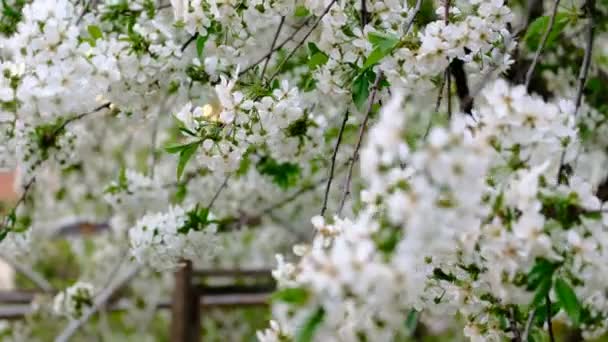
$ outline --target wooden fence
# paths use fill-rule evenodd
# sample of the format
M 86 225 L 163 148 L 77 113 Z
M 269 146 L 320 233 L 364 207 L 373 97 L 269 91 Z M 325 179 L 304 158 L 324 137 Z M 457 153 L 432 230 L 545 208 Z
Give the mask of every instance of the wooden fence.
M 234 270 L 194 270 L 190 261 L 184 261 L 179 267 L 174 276 L 175 280 L 172 298 L 166 301 L 162 301 L 158 304 L 157 309 L 171 309 L 171 315 L 170 338 L 171 342 L 200 342 L 201 336 L 201 320 L 205 318 L 205 309 L 220 307 L 264 306 L 268 304 L 268 300 L 275 287 L 270 270 L 266 269 Z M 42 293 L 34 291 L 16 290 L 14 291 L 0 291 L 0 319 L 20 319 L 33 311 L 31 304 L 35 296 Z M 108 307 L 108 310 L 124 310 L 128 307 L 125 300 L 118 300 Z

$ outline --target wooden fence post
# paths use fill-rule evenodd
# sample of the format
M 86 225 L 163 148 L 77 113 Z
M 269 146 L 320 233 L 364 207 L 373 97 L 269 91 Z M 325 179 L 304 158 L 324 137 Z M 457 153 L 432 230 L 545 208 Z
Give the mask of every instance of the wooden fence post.
M 174 289 L 171 307 L 172 314 L 171 325 L 171 342 L 199 342 L 201 333 L 200 320 L 200 312 L 199 297 L 197 292 L 192 283 L 192 262 L 184 259 L 175 274 L 175 280 Z

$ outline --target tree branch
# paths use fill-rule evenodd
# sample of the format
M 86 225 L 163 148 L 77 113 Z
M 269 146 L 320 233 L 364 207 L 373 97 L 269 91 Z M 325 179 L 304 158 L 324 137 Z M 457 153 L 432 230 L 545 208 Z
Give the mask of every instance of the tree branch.
M 338 211 L 338 215 L 340 215 L 342 211 L 345 204 L 347 198 L 350 194 L 350 186 L 352 178 L 353 168 L 358 158 L 359 150 L 361 146 L 362 142 L 367 126 L 368 121 L 373 107 L 374 102 L 379 86 L 380 81 L 383 76 L 382 72 L 379 72 L 374 82 L 368 103 L 366 114 L 362 123 L 360 129 L 357 142 L 352 156 L 349 161 L 349 167 L 347 176 L 346 181 L 344 187 L 344 192 Z
M 280 22 L 273 39 L 270 50 L 272 52 L 274 49 L 279 36 L 284 24 L 285 20 L 285 16 L 281 16 L 281 18 Z M 269 53 L 267 57 L 265 60 L 261 75 L 261 79 L 263 80 L 265 72 L 271 58 L 272 53 Z
M 324 17 L 330 10 L 333 5 L 338 1 L 336 0 L 332 0 L 327 6 L 322 13 L 317 19 L 309 30 L 305 35 L 292 50 L 286 58 L 282 60 L 275 71 L 269 79 L 270 83 L 280 72 L 285 63 L 290 59 L 305 42 L 312 33 L 316 28 Z
M 553 332 L 552 317 L 552 307 L 550 298 L 548 293 L 546 296 L 546 320 L 548 328 L 548 331 L 550 342 L 555 342 L 555 337 Z
M 54 287 L 39 273 L 32 268 L 15 260 L 4 253 L 0 253 L 0 259 L 4 260 L 9 264 L 17 271 L 23 275 L 27 278 L 38 288 L 44 292 L 49 293 L 54 292 Z
M 312 16 L 310 16 L 299 26 L 285 39 L 278 45 L 272 49 L 270 51 L 253 63 L 239 72 L 238 76 L 241 76 L 265 60 L 271 57 L 273 53 L 281 49 L 299 33 L 302 28 L 306 27 Z
M 334 175 L 335 165 L 337 154 L 338 152 L 349 115 L 349 111 L 346 111 L 339 131 L 334 150 L 332 155 L 330 168 L 329 175 L 325 192 L 324 197 L 323 204 L 320 215 L 323 217 L 327 208 L 327 204 L 332 182 Z
M 55 342 L 67 342 L 77 331 L 83 325 L 108 302 L 112 295 L 133 279 L 141 270 L 141 266 L 132 266 L 131 268 L 124 277 L 110 286 L 106 287 L 97 297 L 93 306 L 82 315 L 80 319 L 71 321 L 65 329 L 56 337 Z
M 546 44 L 550 34 L 553 28 L 557 14 L 560 0 L 555 0 L 553 7 L 552 12 L 547 29 L 545 31 L 534 56 L 531 64 L 527 72 L 524 84 L 525 84 L 526 89 L 528 88 L 537 63 L 544 47 Z
M 578 78 L 578 84 L 575 102 L 575 110 L 574 115 L 576 116 L 580 107 L 583 93 L 589 70 L 592 56 L 595 24 L 594 25 L 595 5 L 595 0 L 585 0 L 585 7 L 588 21 L 586 28 L 586 43 L 585 52 Z

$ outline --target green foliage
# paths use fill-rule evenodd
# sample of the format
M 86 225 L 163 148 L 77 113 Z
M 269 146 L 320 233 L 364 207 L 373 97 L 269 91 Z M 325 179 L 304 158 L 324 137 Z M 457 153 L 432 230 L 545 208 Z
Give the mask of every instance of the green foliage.
M 89 25 L 87 28 L 87 30 L 92 39 L 95 40 L 103 38 L 103 33 L 99 26 L 93 25 Z
M 286 129 L 288 137 L 298 137 L 302 138 L 305 137 L 309 126 L 314 126 L 315 124 L 313 121 L 309 120 L 305 113 L 303 116 L 296 120 L 291 123 Z
M 433 278 L 440 280 L 447 281 L 452 283 L 457 281 L 457 277 L 450 273 L 446 273 L 440 268 L 434 268 L 433 271 Z
M 297 287 L 290 288 L 284 288 L 277 291 L 271 297 L 272 301 L 278 301 L 288 303 L 294 305 L 301 305 L 305 304 L 308 300 L 310 295 L 306 289 Z
M 211 224 L 217 222 L 211 219 L 209 215 L 209 208 L 196 205 L 195 208 L 188 212 L 186 220 L 184 224 L 177 232 L 184 234 L 191 230 L 196 231 L 202 231 Z
M 177 168 L 177 179 L 180 179 L 187 164 L 198 148 L 202 142 L 201 140 L 181 145 L 175 145 L 166 147 L 165 150 L 169 153 L 174 154 L 178 154 L 179 156 Z
M 204 36 L 198 35 L 196 39 L 196 49 L 198 58 L 201 59 L 203 55 L 204 48 L 209 36 L 210 35 L 206 35 Z
M 320 307 L 310 315 L 305 321 L 303 326 L 298 330 L 295 341 L 298 342 L 308 342 L 312 341 L 316 330 L 323 320 L 325 316 L 325 310 L 321 307 Z
M 373 234 L 373 238 L 376 245 L 380 251 L 386 255 L 390 255 L 394 251 L 402 237 L 402 230 L 391 227 L 382 227 L 380 230 Z
M 259 161 L 257 165 L 257 169 L 260 174 L 271 177 L 273 182 L 283 189 L 287 189 L 293 186 L 297 183 L 301 170 L 299 165 L 287 162 L 283 163 L 280 163 L 273 159 L 266 156 Z
M 7 36 L 11 36 L 12 34 L 16 32 L 18 23 L 22 20 L 22 10 L 25 4 L 26 4 L 26 0 L 17 0 L 12 3 L 14 4 L 9 4 L 7 0 L 1 0 L 0 26 L 0 34 Z
M 581 223 L 581 217 L 584 216 L 591 218 L 598 215 L 594 213 L 589 213 L 581 207 L 580 208 L 578 196 L 574 191 L 566 196 L 541 196 L 542 207 L 541 212 L 548 218 L 555 219 L 565 230 Z
M 549 261 L 545 259 L 538 259 L 530 271 L 527 276 L 527 291 L 535 291 L 532 303 L 532 306 L 537 306 L 543 302 L 551 289 L 553 282 L 553 275 L 560 265 Z
M 375 79 L 375 73 L 369 69 L 366 69 L 357 76 L 354 80 L 351 87 L 352 98 L 355 105 L 359 110 L 363 110 L 364 107 L 367 102 L 370 92 L 370 85 Z
M 310 15 L 310 11 L 304 6 L 302 5 L 300 5 L 296 7 L 294 11 L 294 16 L 299 18 L 306 17 L 309 15 Z
M 557 278 L 555 282 L 555 292 L 559 301 L 561 306 L 568 315 L 575 326 L 579 326 L 581 315 L 582 309 L 581 305 L 576 296 L 575 292 L 567 282 L 561 278 Z
M 376 64 L 386 56 L 390 54 L 398 45 L 400 41 L 399 38 L 391 35 L 378 33 L 379 32 L 371 32 L 368 36 L 369 41 L 372 43 L 373 49 L 369 56 L 367 58 L 363 66 L 363 69 L 367 69 Z
M 320 66 L 326 64 L 329 59 L 328 55 L 326 54 L 317 47 L 315 43 L 309 42 L 308 45 L 309 58 L 307 64 L 310 70 L 314 70 Z
M 530 50 L 535 51 L 537 50 L 545 33 L 548 28 L 550 20 L 550 16 L 542 16 L 534 20 L 529 26 L 524 37 L 527 46 Z M 547 49 L 552 47 L 561 33 L 570 21 L 572 17 L 570 14 L 561 12 L 556 14 L 555 22 L 546 42 L 545 47 Z

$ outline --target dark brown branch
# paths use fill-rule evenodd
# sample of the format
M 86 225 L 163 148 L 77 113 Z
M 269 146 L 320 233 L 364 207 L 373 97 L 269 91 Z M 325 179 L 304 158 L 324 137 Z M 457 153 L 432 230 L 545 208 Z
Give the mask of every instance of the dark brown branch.
M 280 22 L 273 39 L 270 50 L 272 52 L 274 49 L 279 36 L 284 24 L 285 20 L 285 16 L 281 16 L 281 18 Z M 265 60 L 262 71 L 261 75 L 261 79 L 263 80 L 267 67 L 271 58 L 272 53 L 269 53 L 267 58 Z
M 513 342 L 522 342 L 522 338 L 521 333 L 518 326 L 515 315 L 515 311 L 512 306 L 509 311 L 509 328 L 512 333 L 513 331 L 514 337 L 510 340 Z
M 228 174 L 225 178 L 223 182 L 215 193 L 214 195 L 207 206 L 207 210 L 209 210 L 212 208 L 216 201 L 219 197 L 221 193 L 226 187 L 231 176 L 231 174 Z
M 451 74 L 454 78 L 454 82 L 456 87 L 456 92 L 460 102 L 460 110 L 465 113 L 470 114 L 473 106 L 473 100 L 470 95 L 470 92 L 466 73 L 464 69 L 464 62 L 458 58 L 454 58 L 450 64 L 449 69 Z M 450 79 L 448 77 L 448 82 Z M 448 84 L 448 88 L 450 87 Z
M 180 50 L 182 51 L 180 52 L 184 52 L 188 46 L 198 38 L 198 33 L 196 33 L 190 37 L 182 46 Z
M 331 164 L 326 188 L 324 196 L 323 204 L 320 215 L 323 217 L 327 208 L 327 204 L 332 182 L 334 175 L 336 159 L 346 125 L 350 112 L 346 111 L 340 128 L 334 149 L 331 160 Z
M 340 215 L 345 204 L 347 198 L 350 194 L 350 187 L 352 176 L 354 166 L 358 159 L 359 155 L 359 150 L 361 146 L 363 138 L 364 137 L 369 119 L 377 93 L 379 86 L 380 81 L 383 76 L 382 71 L 376 76 L 369 99 L 366 114 L 360 128 L 358 137 L 353 154 L 349 161 L 349 167 L 346 180 L 344 187 L 344 192 L 338 211 L 338 215 Z
M 585 9 L 588 21 L 586 27 L 585 39 L 586 41 L 585 52 L 578 79 L 578 84 L 575 102 L 575 115 L 577 114 L 581 104 L 583 92 L 587 78 L 591 62 L 595 27 L 594 21 L 595 9 L 595 0 L 585 0 Z
M 361 25 L 362 31 L 367 24 L 369 20 L 369 14 L 367 10 L 367 7 L 366 0 L 361 0 Z
M 555 338 L 553 330 L 552 319 L 552 308 L 551 301 L 548 293 L 546 296 L 546 320 L 548 328 L 548 331 L 550 342 L 555 342 Z
M 296 35 L 300 32 L 302 28 L 306 27 L 312 16 L 310 16 L 300 25 L 285 39 L 273 49 L 272 49 L 267 53 L 256 61 L 247 67 L 240 71 L 238 75 L 241 76 L 265 60 L 271 57 L 273 53 L 283 48 L 288 42 L 293 40 Z
M 553 28 L 556 18 L 560 1 L 561 0 L 555 0 L 552 11 L 548 26 L 542 37 L 532 61 L 530 66 L 526 74 L 525 82 L 524 83 L 527 89 L 529 87 L 535 68 L 543 49 L 547 42 L 550 34 Z
M 324 17 L 330 10 L 337 1 L 338 0 L 332 0 L 327 6 L 322 13 L 317 19 L 309 30 L 305 35 L 292 50 L 287 56 L 286 58 L 281 61 L 274 73 L 269 79 L 269 83 L 279 74 L 282 68 L 285 64 L 297 51 L 306 41 L 322 20 Z

